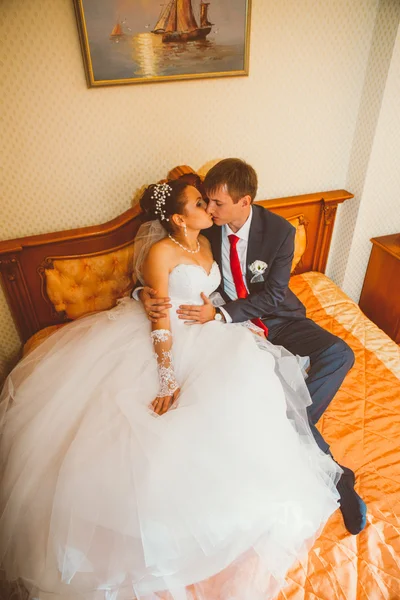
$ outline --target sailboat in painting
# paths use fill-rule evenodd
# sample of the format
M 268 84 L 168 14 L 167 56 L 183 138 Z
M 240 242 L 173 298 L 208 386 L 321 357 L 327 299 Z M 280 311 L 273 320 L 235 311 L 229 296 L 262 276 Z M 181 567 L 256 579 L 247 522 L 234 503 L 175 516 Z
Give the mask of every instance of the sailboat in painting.
M 124 35 L 121 24 L 118 22 L 117 22 L 114 27 L 110 35 L 110 39 L 118 39 L 124 37 Z
M 209 3 L 200 1 L 200 27 L 197 23 L 192 8 L 191 0 L 170 0 L 163 9 L 152 33 L 157 34 L 162 34 L 162 38 L 163 42 L 181 41 L 187 41 L 203 39 L 211 32 L 212 24 L 208 19 L 208 11 Z

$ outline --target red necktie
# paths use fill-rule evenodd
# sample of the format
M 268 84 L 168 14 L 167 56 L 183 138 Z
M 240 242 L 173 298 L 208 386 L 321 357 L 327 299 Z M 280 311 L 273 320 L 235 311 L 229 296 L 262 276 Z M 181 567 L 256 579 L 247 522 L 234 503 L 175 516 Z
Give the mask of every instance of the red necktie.
M 237 250 L 237 244 L 240 238 L 233 234 L 228 236 L 230 244 L 230 263 L 232 275 L 238 297 L 239 298 L 245 298 L 249 295 L 244 282 L 239 258 Z M 253 323 L 264 331 L 266 338 L 268 335 L 268 329 L 263 322 L 258 318 L 252 319 Z

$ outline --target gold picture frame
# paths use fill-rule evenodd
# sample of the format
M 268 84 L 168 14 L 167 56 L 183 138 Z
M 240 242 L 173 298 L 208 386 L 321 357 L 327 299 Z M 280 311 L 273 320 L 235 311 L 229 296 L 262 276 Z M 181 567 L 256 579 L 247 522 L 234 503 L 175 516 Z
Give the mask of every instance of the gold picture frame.
M 144 2 L 123 2 L 119 0 L 74 0 L 75 9 L 88 87 L 162 82 L 191 79 L 218 77 L 248 76 L 249 70 L 251 0 L 148 0 Z

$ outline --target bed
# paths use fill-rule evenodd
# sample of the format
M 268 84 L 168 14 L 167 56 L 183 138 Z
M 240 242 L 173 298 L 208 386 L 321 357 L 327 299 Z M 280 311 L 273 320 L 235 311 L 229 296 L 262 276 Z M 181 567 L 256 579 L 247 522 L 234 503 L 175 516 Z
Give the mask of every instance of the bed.
M 296 247 L 290 287 L 306 306 L 308 316 L 346 341 L 354 350 L 356 363 L 318 425 L 338 461 L 354 469 L 357 477 L 357 489 L 368 505 L 368 526 L 358 537 L 347 534 L 339 510 L 332 516 L 305 561 L 294 566 L 288 575 L 288 586 L 279 594 L 278 600 L 400 600 L 400 347 L 363 315 L 359 308 L 324 274 L 338 205 L 351 199 L 352 195 L 344 189 L 258 202 L 270 210 L 288 219 L 296 228 Z M 110 222 L 97 226 L 0 242 L 0 270 L 3 287 L 26 354 L 46 337 L 68 322 L 91 312 L 111 308 L 119 298 L 130 294 L 132 289 L 132 260 L 134 237 L 145 218 L 137 205 Z M 190 176 L 194 171 L 185 165 L 171 170 L 167 177 Z M 10 598 L 17 594 L 4 584 L 1 598 Z

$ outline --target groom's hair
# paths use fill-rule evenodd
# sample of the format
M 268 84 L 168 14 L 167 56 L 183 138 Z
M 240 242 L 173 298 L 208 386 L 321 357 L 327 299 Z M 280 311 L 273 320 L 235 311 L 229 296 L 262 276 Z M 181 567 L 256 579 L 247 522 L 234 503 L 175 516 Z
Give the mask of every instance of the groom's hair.
M 232 197 L 234 203 L 237 203 L 244 195 L 250 195 L 252 203 L 256 195 L 258 184 L 257 175 L 254 168 L 241 159 L 235 158 L 227 158 L 219 162 L 209 170 L 204 180 L 204 187 L 207 195 L 226 185 L 228 194 Z

